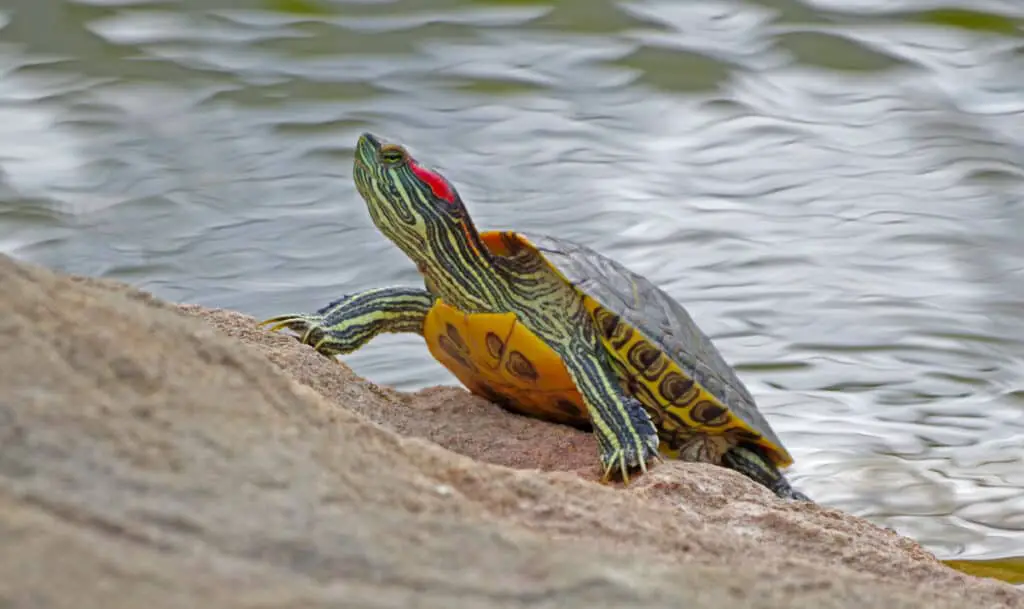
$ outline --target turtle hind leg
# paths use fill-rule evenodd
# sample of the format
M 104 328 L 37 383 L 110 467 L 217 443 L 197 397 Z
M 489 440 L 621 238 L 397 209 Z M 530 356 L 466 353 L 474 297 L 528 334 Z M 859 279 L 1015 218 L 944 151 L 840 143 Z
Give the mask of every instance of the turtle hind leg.
M 724 454 L 721 459 L 722 465 L 739 472 L 768 488 L 778 496 L 785 499 L 804 501 L 812 501 L 807 495 L 792 488 L 789 482 L 770 459 L 763 449 L 753 444 L 742 443 L 733 447 Z
M 300 342 L 314 347 L 319 352 L 328 357 L 354 352 L 380 333 L 413 333 L 422 334 L 424 321 L 435 300 L 432 294 L 423 289 L 399 287 L 384 287 L 346 295 L 309 314 L 302 313 L 279 315 L 260 322 L 259 326 L 269 326 L 272 331 L 287 328 L 297 333 Z

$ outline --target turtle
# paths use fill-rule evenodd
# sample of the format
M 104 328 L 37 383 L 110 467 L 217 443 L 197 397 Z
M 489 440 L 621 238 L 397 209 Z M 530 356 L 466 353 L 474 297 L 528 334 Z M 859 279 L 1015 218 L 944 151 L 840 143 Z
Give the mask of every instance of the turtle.
M 404 146 L 368 132 L 360 134 L 354 150 L 353 179 L 375 227 L 414 262 L 423 279 L 423 287 L 387 286 L 348 293 L 313 312 L 278 315 L 259 322 L 271 331 L 291 330 L 299 341 L 332 358 L 357 351 L 380 333 L 414 333 L 423 337 L 431 354 L 471 392 L 518 414 L 590 430 L 596 438 L 604 483 L 615 473 L 628 485 L 630 472 L 648 473 L 648 464 L 669 458 L 708 463 L 736 470 L 787 500 L 812 501 L 807 495 L 793 488 L 781 471 L 794 460 L 757 407 L 753 397 L 707 335 L 701 331 L 684 307 L 654 283 L 585 245 L 558 237 L 510 230 L 477 231 L 459 192 L 448 178 L 414 158 Z

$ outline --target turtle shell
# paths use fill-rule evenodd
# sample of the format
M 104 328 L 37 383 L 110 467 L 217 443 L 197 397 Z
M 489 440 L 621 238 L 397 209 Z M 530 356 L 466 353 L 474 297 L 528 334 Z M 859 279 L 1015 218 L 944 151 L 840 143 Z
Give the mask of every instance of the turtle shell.
M 644 339 L 644 346 L 653 344 L 652 356 L 657 357 L 657 350 L 670 359 L 687 378 L 704 390 L 700 395 L 710 395 L 714 399 L 705 403 L 723 416 L 719 420 L 733 422 L 732 417 L 742 422 L 740 432 L 748 435 L 748 439 L 768 449 L 779 466 L 792 464 L 792 458 L 756 405 L 753 397 L 707 335 L 702 332 L 682 305 L 650 281 L 620 264 L 581 244 L 544 235 L 516 233 L 518 239 L 540 252 L 551 266 L 583 294 L 617 318 L 615 323 L 623 323 Z

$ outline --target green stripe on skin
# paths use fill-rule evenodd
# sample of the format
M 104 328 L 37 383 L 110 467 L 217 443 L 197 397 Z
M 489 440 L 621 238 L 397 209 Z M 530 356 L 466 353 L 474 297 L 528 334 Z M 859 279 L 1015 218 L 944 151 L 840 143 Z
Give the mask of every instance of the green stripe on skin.
M 311 345 L 319 352 L 327 356 L 352 353 L 381 333 L 414 333 L 422 336 L 425 317 L 435 302 L 435 297 L 424 289 L 397 287 L 384 287 L 344 296 L 330 303 L 313 314 L 289 314 L 276 316 L 263 321 L 260 326 L 270 326 L 271 331 L 287 328 L 299 334 L 300 343 Z
M 446 303 L 466 313 L 515 313 L 520 322 L 561 357 L 590 414 L 606 474 L 618 468 L 628 480 L 628 468 L 637 466 L 646 471 L 646 460 L 657 457 L 658 434 L 641 402 L 625 394 L 618 377 L 610 364 L 581 294 L 559 276 L 535 250 L 524 249 L 510 259 L 489 254 L 454 187 L 441 176 L 422 167 L 399 146 L 383 144 L 367 133 L 357 143 L 354 165 L 354 180 L 376 227 L 417 264 L 431 290 Z

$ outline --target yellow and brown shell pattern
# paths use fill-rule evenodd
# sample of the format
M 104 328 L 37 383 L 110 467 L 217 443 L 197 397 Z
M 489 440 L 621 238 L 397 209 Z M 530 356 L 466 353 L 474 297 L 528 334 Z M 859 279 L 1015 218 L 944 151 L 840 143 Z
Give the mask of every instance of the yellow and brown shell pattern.
M 430 353 L 472 392 L 514 412 L 554 422 L 585 428 L 590 426 L 587 411 L 572 379 L 558 355 L 518 321 L 514 313 L 494 314 L 466 314 L 438 300 L 425 319 L 423 333 Z
M 713 395 L 690 377 L 658 347 L 650 342 L 632 326 L 591 298 L 586 297 L 586 306 L 597 323 L 604 343 L 612 357 L 614 366 L 626 385 L 626 391 L 642 402 L 650 414 L 659 434 L 661 442 L 659 452 L 668 457 L 694 461 L 720 462 L 721 455 L 732 446 L 741 441 L 757 444 L 768 450 L 770 454 L 777 453 L 776 447 L 737 416 Z

